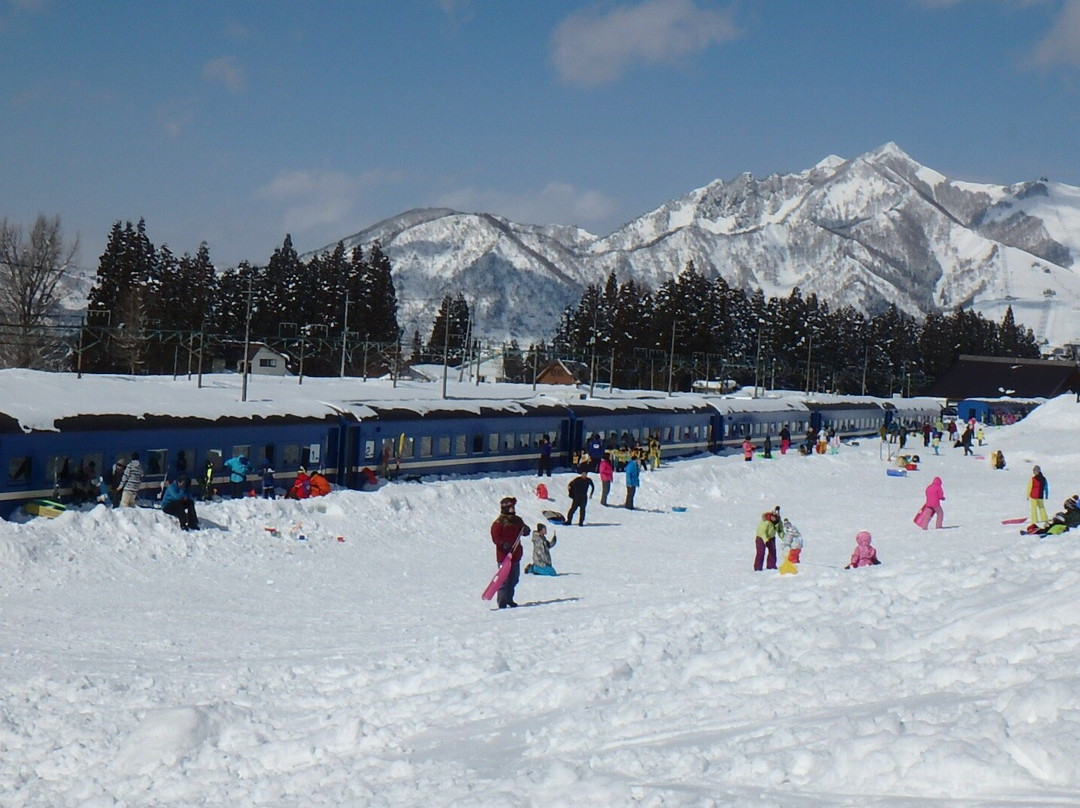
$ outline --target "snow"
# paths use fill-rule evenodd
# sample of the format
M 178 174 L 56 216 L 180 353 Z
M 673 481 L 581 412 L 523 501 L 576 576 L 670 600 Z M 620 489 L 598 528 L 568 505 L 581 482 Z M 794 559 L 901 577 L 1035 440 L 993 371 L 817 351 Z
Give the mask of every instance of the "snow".
M 521 577 L 515 610 L 496 611 L 478 597 L 496 567 L 488 530 L 502 495 L 517 495 L 524 519 L 535 525 L 542 507 L 565 509 L 566 472 L 545 481 L 556 501 L 540 502 L 532 475 L 431 480 L 298 502 L 247 500 L 199 505 L 203 530 L 186 534 L 158 511 L 96 509 L 18 524 L 0 521 L 0 793 L 3 806 L 498 806 L 913 805 L 1076 805 L 1080 797 L 1080 549 L 1073 537 L 1023 537 L 1000 520 L 1024 515 L 1031 464 L 1038 463 L 1050 481 L 1050 512 L 1080 486 L 1080 405 L 1070 396 L 1048 402 L 1016 426 L 986 429 L 989 446 L 1006 452 L 1004 472 L 944 446 L 940 457 L 917 445 L 923 463 L 905 478 L 888 476 L 878 440 L 865 440 L 834 455 L 743 462 L 740 456 L 704 457 L 669 463 L 643 476 L 635 512 L 590 503 L 586 527 L 556 527 L 555 578 Z M 778 503 L 807 539 L 799 574 L 752 573 L 753 534 L 760 513 Z M 933 475 L 944 479 L 947 530 L 922 533 L 910 521 Z M 883 565 L 845 572 L 857 531 L 871 531 Z M 621 474 L 611 497 L 621 502 Z

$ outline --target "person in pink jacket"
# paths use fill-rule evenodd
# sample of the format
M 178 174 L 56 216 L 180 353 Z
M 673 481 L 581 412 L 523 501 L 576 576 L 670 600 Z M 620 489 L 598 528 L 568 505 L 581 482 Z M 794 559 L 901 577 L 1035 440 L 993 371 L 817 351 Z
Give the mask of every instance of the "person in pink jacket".
M 614 468 L 612 463 L 610 454 L 605 452 L 599 462 L 598 470 L 601 483 L 601 505 L 608 506 L 607 500 L 614 474 Z
M 864 566 L 875 565 L 880 563 L 877 557 L 876 549 L 871 546 L 872 535 L 867 531 L 862 531 L 857 534 L 856 539 L 857 545 L 852 555 L 850 562 L 844 569 L 856 568 Z
M 935 525 L 936 529 L 942 529 L 944 515 L 941 503 L 945 498 L 940 477 L 934 477 L 932 481 L 925 490 L 925 503 L 923 507 L 930 510 L 936 518 Z M 928 530 L 929 517 L 926 517 L 926 521 L 922 526 L 922 530 Z

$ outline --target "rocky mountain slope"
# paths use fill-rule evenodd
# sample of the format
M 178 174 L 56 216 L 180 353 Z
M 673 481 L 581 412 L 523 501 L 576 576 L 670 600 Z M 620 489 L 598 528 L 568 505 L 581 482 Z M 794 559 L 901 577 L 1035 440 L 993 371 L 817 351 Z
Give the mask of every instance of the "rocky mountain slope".
M 347 248 L 379 241 L 393 263 L 403 326 L 426 337 L 443 295 L 462 293 L 476 314 L 478 332 L 492 339 L 550 337 L 564 306 L 575 304 L 588 283 L 602 284 L 613 270 L 621 282 L 631 277 L 655 289 L 691 261 L 707 276 L 723 275 L 732 285 L 763 288 L 767 296 L 786 294 L 796 285 L 837 307 L 848 304 L 872 314 L 893 302 L 912 315 L 968 305 L 996 320 L 1012 304 L 1016 318 L 1052 344 L 1080 341 L 1080 189 L 1042 179 L 1006 186 L 953 181 L 913 160 L 892 142 L 852 160 L 831 156 L 804 172 L 758 178 L 746 173 L 729 181 L 717 180 L 600 237 L 575 227 L 522 225 L 494 215 L 439 209 L 411 210 L 344 239 Z

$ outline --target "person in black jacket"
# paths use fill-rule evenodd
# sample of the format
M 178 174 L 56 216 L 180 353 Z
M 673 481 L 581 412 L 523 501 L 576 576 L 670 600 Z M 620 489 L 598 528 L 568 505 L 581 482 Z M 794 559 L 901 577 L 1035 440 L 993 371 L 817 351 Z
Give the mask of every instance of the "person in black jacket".
M 579 475 L 573 478 L 568 485 L 568 494 L 571 499 L 571 505 L 566 515 L 565 523 L 570 526 L 575 512 L 579 514 L 579 527 L 584 524 L 587 500 L 592 497 L 595 490 L 595 485 L 588 475 L 590 467 L 582 465 Z

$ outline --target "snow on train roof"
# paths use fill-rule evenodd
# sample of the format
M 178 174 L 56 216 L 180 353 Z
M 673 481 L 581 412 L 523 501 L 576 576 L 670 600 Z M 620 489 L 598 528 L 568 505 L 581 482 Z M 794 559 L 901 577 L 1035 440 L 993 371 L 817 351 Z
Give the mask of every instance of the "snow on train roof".
M 447 380 L 447 398 L 442 398 L 443 382 L 379 379 L 305 377 L 302 382 L 296 377 L 249 376 L 246 402 L 242 400 L 242 378 L 235 374 L 204 374 L 201 388 L 196 377 L 146 376 L 103 374 L 54 373 L 21 369 L 0 369 L 0 413 L 17 423 L 23 431 L 56 431 L 61 420 L 83 416 L 169 417 L 203 419 L 291 417 L 320 419 L 340 413 L 361 420 L 392 410 L 416 414 L 502 412 L 517 414 L 554 407 L 579 407 L 597 410 L 632 407 L 681 411 L 705 405 L 701 397 L 663 397 L 640 391 L 605 391 L 602 397 L 584 398 L 580 389 L 562 386 L 497 383 L 477 384 Z

